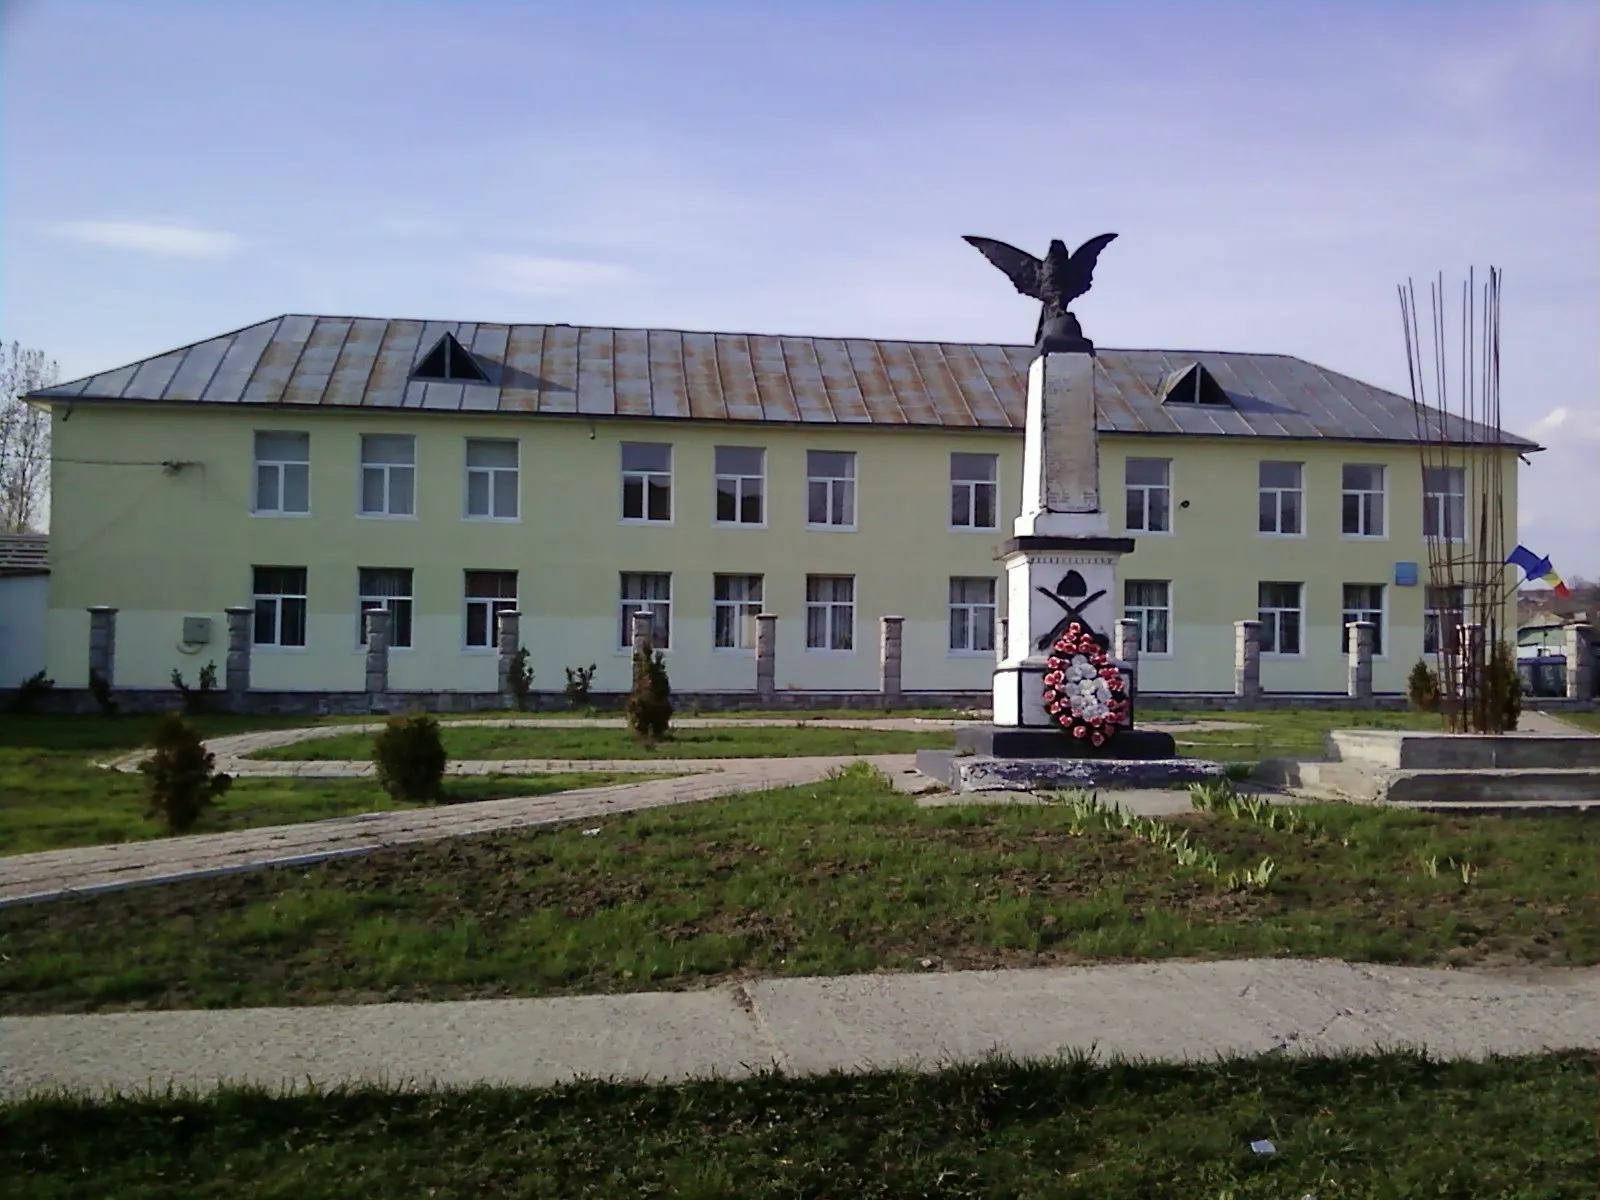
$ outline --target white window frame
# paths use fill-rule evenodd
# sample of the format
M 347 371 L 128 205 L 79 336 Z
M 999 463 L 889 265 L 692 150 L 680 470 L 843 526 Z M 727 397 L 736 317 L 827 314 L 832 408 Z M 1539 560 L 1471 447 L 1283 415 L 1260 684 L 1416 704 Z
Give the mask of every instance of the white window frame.
M 644 442 L 621 442 L 619 446 L 619 468 L 620 480 L 619 499 L 620 523 L 632 525 L 671 525 L 675 510 L 674 465 L 675 461 L 674 446 L 670 443 Z M 666 450 L 666 470 L 652 468 L 630 468 L 625 465 L 628 449 L 635 446 Z M 650 506 L 652 484 L 665 480 L 667 513 L 666 517 L 651 517 Z M 638 484 L 641 504 L 640 516 L 628 516 L 628 490 L 630 482 Z
M 1382 583 L 1346 583 L 1341 586 L 1341 654 L 1348 656 L 1350 652 L 1347 625 L 1353 621 L 1371 621 L 1374 626 L 1373 659 L 1386 659 L 1388 646 L 1387 629 L 1388 588 Z M 1350 607 L 1348 589 L 1353 587 L 1376 588 L 1379 607 Z
M 1146 458 L 1129 458 L 1124 461 L 1124 478 L 1125 500 L 1123 513 L 1126 531 L 1162 536 L 1173 535 L 1174 518 L 1172 501 L 1173 483 L 1172 459 Z M 1153 463 L 1162 465 L 1164 483 L 1134 483 L 1129 480 L 1130 468 L 1136 463 Z M 1151 499 L 1155 493 L 1164 493 L 1166 502 L 1166 524 L 1158 529 L 1151 526 Z M 1136 525 L 1128 521 L 1129 509 L 1136 496 L 1138 497 L 1141 523 Z
M 1171 658 L 1173 654 L 1173 626 L 1172 580 L 1130 579 L 1124 581 L 1123 616 L 1137 623 L 1137 644 L 1141 658 Z M 1151 613 L 1163 613 L 1165 641 L 1165 648 L 1161 650 L 1150 650 Z M 1162 604 L 1136 603 L 1131 598 L 1133 589 L 1139 586 L 1148 587 L 1159 586 L 1162 590 Z
M 262 564 L 252 566 L 252 593 L 251 644 L 253 649 L 275 652 L 304 652 L 309 639 L 308 568 Z M 299 590 L 260 590 L 260 571 L 289 571 L 300 572 Z M 300 608 L 300 626 L 301 640 L 297 642 L 284 642 L 284 604 L 298 601 Z M 270 606 L 273 638 L 269 641 L 258 640 L 259 624 L 264 603 Z
M 357 645 L 364 648 L 367 642 L 365 616 L 368 611 L 382 609 L 390 612 L 389 650 L 410 650 L 415 644 L 415 571 L 410 568 L 376 567 L 360 567 L 358 573 Z M 380 596 L 363 586 L 362 573 L 367 571 L 404 572 L 407 583 L 407 592 L 392 596 Z M 396 631 L 400 625 L 395 614 L 404 611 L 407 640 L 402 644 L 396 641 Z
M 1341 464 L 1340 530 L 1343 538 L 1355 540 L 1386 540 L 1388 536 L 1388 512 L 1387 495 L 1388 473 L 1385 464 L 1366 462 L 1354 462 Z M 1353 488 L 1344 483 L 1344 471 L 1355 466 L 1378 472 L 1378 488 Z M 1345 500 L 1353 496 L 1358 498 L 1358 512 L 1361 518 L 1357 523 L 1364 527 L 1354 532 L 1344 529 Z M 1368 511 L 1366 499 L 1376 497 L 1377 531 L 1366 528 Z
M 253 440 L 252 515 L 268 517 L 308 517 L 311 512 L 309 478 L 310 454 L 310 435 L 307 430 L 254 430 Z M 260 448 L 262 436 L 295 437 L 302 439 L 305 447 L 305 456 L 301 460 L 276 457 L 262 457 Z M 303 475 L 306 503 L 304 509 L 291 509 L 284 506 L 287 480 L 297 467 Z M 278 501 L 275 507 L 264 506 L 261 501 L 262 491 L 262 477 L 264 471 L 270 472 L 274 478 Z
M 1282 460 L 1263 460 L 1258 465 L 1258 536 L 1270 538 L 1304 538 L 1306 534 L 1306 519 L 1304 477 L 1305 463 Z M 1294 467 L 1296 482 L 1295 486 L 1268 485 L 1263 479 L 1268 466 Z M 1298 529 L 1284 530 L 1285 498 L 1291 495 L 1295 498 Z M 1272 505 L 1274 529 L 1261 529 L 1261 503 L 1270 496 Z
M 811 450 L 807 449 L 806 528 L 810 530 L 852 532 L 859 528 L 859 502 L 857 454 L 853 451 L 825 450 Z M 848 475 L 823 475 L 816 473 L 820 468 L 814 465 L 813 456 L 820 454 L 842 456 L 848 462 Z M 819 485 L 823 488 L 824 509 L 829 519 L 823 522 L 816 522 L 811 519 L 811 503 L 814 492 Z M 836 507 L 848 508 L 849 520 L 836 522 L 831 519 Z
M 1423 652 L 1426 656 L 1456 650 L 1458 647 L 1442 645 L 1440 640 L 1444 631 L 1443 619 L 1446 614 L 1454 614 L 1455 620 L 1452 628 L 1458 629 L 1467 622 L 1466 605 L 1466 589 L 1463 585 L 1428 586 L 1424 591 Z M 1450 599 L 1437 594 L 1454 591 L 1457 604 L 1449 607 L 1436 607 L 1435 602 L 1439 598 Z
M 416 435 L 398 434 L 362 434 L 358 478 L 358 515 L 364 518 L 381 519 L 415 520 L 417 494 Z M 369 460 L 368 438 L 381 438 L 405 439 L 410 445 L 410 463 L 392 463 Z M 393 497 L 395 482 L 401 472 L 408 473 L 411 490 L 411 503 L 408 512 L 393 511 Z M 382 479 L 383 505 L 381 509 L 367 510 L 366 505 L 366 488 L 369 472 L 376 472 Z
M 992 576 L 951 576 L 949 580 L 947 652 L 952 657 L 978 657 L 993 658 L 995 654 L 995 640 L 998 635 L 998 583 Z M 969 584 L 987 584 L 987 599 L 972 599 L 957 595 L 958 589 L 964 591 Z M 976 641 L 986 641 L 987 645 L 975 645 Z M 983 637 L 976 636 L 982 631 Z
M 713 490 L 713 524 L 719 527 L 756 529 L 767 527 L 766 448 L 754 446 L 719 446 L 713 446 L 714 483 Z M 717 456 L 724 450 L 752 451 L 760 455 L 760 472 L 755 474 L 744 472 L 723 470 L 716 466 Z M 724 482 L 733 484 L 734 520 L 723 519 L 718 512 Z M 760 511 L 760 520 L 748 521 L 742 518 L 744 502 L 753 493 Z
M 1463 466 L 1425 467 L 1423 471 L 1423 537 L 1459 544 L 1465 540 L 1467 519 L 1466 500 L 1466 472 Z M 1446 490 L 1440 491 L 1430 486 L 1440 474 L 1444 474 Z M 1451 529 L 1453 523 L 1453 532 L 1446 534 L 1444 530 Z
M 998 498 L 999 456 L 995 454 L 952 452 L 950 456 L 951 530 L 959 532 L 991 532 L 999 527 Z M 988 478 L 957 476 L 957 459 L 984 459 L 989 467 Z M 978 520 L 981 497 L 987 497 L 991 520 L 988 524 L 981 524 Z
M 520 441 L 516 439 L 490 438 L 466 438 L 464 449 L 465 472 L 464 477 L 463 520 L 515 523 L 520 521 Z M 511 467 L 475 466 L 472 462 L 474 446 L 511 446 L 515 462 Z M 509 477 L 513 512 L 508 515 L 493 512 L 501 477 Z M 472 512 L 472 487 L 475 477 L 482 477 L 488 504 L 488 512 Z
M 464 602 L 462 636 L 462 650 L 469 652 L 494 651 L 497 647 L 497 614 L 502 611 L 518 611 L 520 579 L 518 571 L 499 569 L 465 569 L 462 581 Z M 509 576 L 512 584 L 512 596 L 474 596 L 470 590 L 476 576 Z M 487 633 L 485 642 L 480 643 L 471 641 L 472 616 L 475 608 L 483 611 Z
M 856 636 L 856 580 L 854 575 L 806 575 L 806 653 L 813 654 L 851 655 L 856 653 L 859 640 Z M 813 584 L 825 582 L 832 584 L 843 582 L 848 584 L 848 598 L 842 600 L 834 596 L 813 599 Z M 826 644 L 812 645 L 812 617 L 817 612 L 822 613 Z M 839 628 L 836 614 L 841 612 L 846 615 L 845 627 L 848 632 L 849 646 L 836 645 Z
M 713 575 L 713 617 L 712 644 L 714 652 L 744 654 L 753 653 L 756 647 L 757 626 L 756 617 L 762 610 L 764 591 L 764 577 L 760 574 L 735 574 L 719 573 Z M 732 644 L 724 644 L 721 640 L 725 619 L 732 634 Z M 741 595 L 723 594 L 741 591 Z
M 619 624 L 621 644 L 619 652 L 632 653 L 631 626 L 633 612 L 645 609 L 652 611 L 652 642 L 654 650 L 671 651 L 672 577 L 671 572 L 619 572 Z M 657 581 L 665 580 L 665 596 L 650 596 L 643 594 L 654 587 L 645 580 Z
M 1306 650 L 1307 635 L 1304 582 L 1286 581 L 1261 581 L 1258 585 L 1258 619 L 1261 625 L 1261 652 L 1262 657 L 1285 658 L 1304 658 Z M 1297 600 L 1293 606 L 1266 606 L 1261 590 L 1269 586 L 1276 587 L 1295 587 Z M 1292 652 L 1276 648 L 1282 645 L 1282 616 L 1286 613 L 1295 613 L 1296 618 L 1298 648 Z M 1265 632 L 1270 623 L 1273 633 L 1272 638 L 1274 649 L 1267 650 Z M 1269 615 L 1273 618 L 1269 623 Z

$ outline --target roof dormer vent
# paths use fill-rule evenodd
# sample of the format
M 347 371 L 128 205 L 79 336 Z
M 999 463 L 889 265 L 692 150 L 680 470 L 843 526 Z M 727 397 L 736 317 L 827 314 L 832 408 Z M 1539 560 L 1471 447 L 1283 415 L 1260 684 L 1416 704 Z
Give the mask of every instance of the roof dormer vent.
M 1197 362 L 1172 372 L 1165 377 L 1158 391 L 1158 397 L 1163 403 L 1176 404 L 1191 404 L 1215 406 L 1231 406 L 1231 402 L 1223 388 L 1203 365 Z
M 412 380 L 435 382 L 490 383 L 486 372 L 469 351 L 462 346 L 453 334 L 446 332 L 416 366 L 411 375 Z

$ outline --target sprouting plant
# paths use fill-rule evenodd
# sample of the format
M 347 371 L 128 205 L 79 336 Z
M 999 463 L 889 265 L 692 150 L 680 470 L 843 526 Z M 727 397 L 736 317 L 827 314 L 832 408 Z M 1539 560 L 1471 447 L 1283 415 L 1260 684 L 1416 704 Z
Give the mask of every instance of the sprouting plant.
M 1419 857 L 1421 868 L 1429 878 L 1437 878 L 1439 871 L 1439 858 L 1435 855 L 1423 855 Z

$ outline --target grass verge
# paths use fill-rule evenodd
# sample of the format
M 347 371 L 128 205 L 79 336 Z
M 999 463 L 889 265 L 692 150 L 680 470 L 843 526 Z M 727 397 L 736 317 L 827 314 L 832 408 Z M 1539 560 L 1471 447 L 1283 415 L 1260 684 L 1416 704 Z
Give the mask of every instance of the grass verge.
M 951 969 L 1189 957 L 1326 956 L 1361 961 L 1479 965 L 1600 963 L 1600 823 L 1580 817 L 1458 817 L 1354 806 L 1306 806 L 1316 830 L 1273 828 L 1227 812 L 1193 812 L 1172 820 L 1227 869 L 1276 863 L 1269 887 L 1236 891 L 1129 831 L 1081 821 L 1067 805 L 918 808 L 862 766 L 821 783 L 605 819 L 592 837 L 577 826 L 452 838 L 300 868 L 252 872 L 0 911 L 0 1013 L 210 1007 L 548 995 L 694 987 L 738 977 L 916 970 L 924 958 Z
M 655 1087 L 590 1082 L 543 1090 L 389 1091 L 366 1087 L 286 1097 L 235 1089 L 209 1097 L 37 1098 L 0 1107 L 0 1176 L 26 1182 L 29 1200 L 174 1197 L 295 1198 L 546 1196 L 739 1198 L 939 1196 L 951 1198 L 1072 1197 L 1114 1200 L 1191 1196 L 1260 1200 L 1313 1196 L 1318 1200 L 1421 1196 L 1520 1200 L 1594 1195 L 1594 1063 L 1579 1053 L 1441 1064 L 1409 1053 L 1312 1059 L 1269 1057 L 1187 1066 L 992 1061 L 919 1076 L 903 1073 L 711 1082 Z M 1256 1154 L 1249 1143 L 1266 1139 L 1276 1153 Z
M 1135 716 L 1141 724 L 1167 722 L 1198 722 L 1203 728 L 1174 734 L 1180 756 L 1207 758 L 1223 762 L 1256 762 L 1270 757 L 1319 758 L 1325 755 L 1327 733 L 1333 730 L 1358 728 L 1436 730 L 1442 728 L 1439 715 L 1405 711 L 1357 710 L 1273 710 L 1205 713 L 1140 709 Z M 1220 722 L 1224 727 L 1209 730 L 1202 726 Z M 1227 724 L 1247 724 L 1248 728 L 1226 728 Z
M 1582 730 L 1600 734 L 1600 712 L 1585 712 L 1563 711 L 1550 714 L 1559 720 L 1573 725 Z

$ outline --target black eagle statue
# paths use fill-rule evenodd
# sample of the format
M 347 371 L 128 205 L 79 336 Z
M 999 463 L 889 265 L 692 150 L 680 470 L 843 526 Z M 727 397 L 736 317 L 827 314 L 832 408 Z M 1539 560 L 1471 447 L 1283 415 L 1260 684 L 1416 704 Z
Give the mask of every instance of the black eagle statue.
M 1047 256 L 1042 260 L 1009 244 L 985 237 L 965 236 L 964 240 L 976 248 L 1008 277 L 1019 292 L 1042 303 L 1035 339 L 1036 354 L 1064 351 L 1094 354 L 1093 343 L 1084 337 L 1078 320 L 1068 309 L 1072 302 L 1090 290 L 1095 266 L 1101 252 L 1118 234 L 1106 233 L 1090 239 L 1070 254 L 1062 240 L 1052 240 Z

